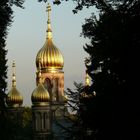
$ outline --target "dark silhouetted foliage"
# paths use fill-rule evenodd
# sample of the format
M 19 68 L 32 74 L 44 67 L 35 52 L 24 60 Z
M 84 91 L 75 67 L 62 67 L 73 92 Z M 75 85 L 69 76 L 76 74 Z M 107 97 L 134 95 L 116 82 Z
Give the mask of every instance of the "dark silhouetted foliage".
M 91 39 L 91 43 L 85 45 L 84 50 L 89 54 L 89 58 L 86 59 L 88 72 L 93 80 L 92 89 L 96 91 L 97 95 L 96 99 L 97 101 L 96 109 L 98 112 L 99 119 L 98 122 L 98 134 L 97 139 L 126 139 L 129 131 L 129 138 L 130 136 L 134 139 L 138 133 L 136 133 L 139 129 L 135 127 L 135 129 L 131 129 L 130 125 L 133 125 L 134 128 L 134 124 L 139 123 L 139 120 L 136 115 L 138 112 L 139 101 L 137 99 L 139 96 L 135 89 L 139 90 L 136 78 L 139 74 L 137 66 L 138 66 L 139 55 L 140 37 L 140 24 L 139 20 L 140 16 L 140 11 L 138 10 L 140 7 L 140 2 L 134 0 L 133 2 L 128 1 L 117 5 L 116 8 L 111 8 L 111 10 L 107 10 L 102 9 L 103 12 L 99 14 L 99 20 L 93 14 L 90 19 L 86 19 L 86 22 L 83 26 L 83 33 L 84 37 Z M 137 121 L 133 121 L 136 119 Z
M 18 113 L 17 112 L 13 113 L 10 113 L 8 109 L 7 108 L 7 112 L 6 110 L 4 116 L 0 114 L 0 139 L 5 140 L 31 140 L 32 138 L 32 129 L 31 112 L 31 108 L 27 107 L 23 108 L 21 108 L 22 111 Z
M 62 2 L 59 0 L 52 0 L 54 4 L 60 5 L 59 4 Z M 45 2 L 45 3 L 50 1 L 46 0 L 38 0 L 38 2 Z
M 68 135 L 70 139 L 83 140 L 87 139 L 90 140 L 94 140 L 95 138 L 96 133 L 97 129 L 96 130 L 97 126 L 96 124 L 97 118 L 97 113 L 95 107 L 96 107 L 95 102 L 96 104 L 95 97 L 96 97 L 93 92 L 92 95 L 89 86 L 83 86 L 83 84 L 81 83 L 77 84 L 79 83 L 74 82 L 75 89 L 73 90 L 72 90 L 68 88 L 67 89 L 65 92 L 68 98 L 68 110 L 69 110 L 71 115 L 70 115 L 69 119 L 71 120 L 72 124 L 70 128 L 69 127 Z

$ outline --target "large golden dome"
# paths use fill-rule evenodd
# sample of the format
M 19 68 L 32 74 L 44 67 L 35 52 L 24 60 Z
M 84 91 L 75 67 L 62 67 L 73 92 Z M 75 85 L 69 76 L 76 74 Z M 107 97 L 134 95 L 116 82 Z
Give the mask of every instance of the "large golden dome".
M 21 106 L 23 102 L 23 98 L 18 90 L 17 90 L 16 86 L 16 82 L 15 67 L 15 63 L 14 60 L 12 65 L 13 69 L 12 82 L 12 87 L 8 94 L 7 95 L 6 102 L 9 107 L 20 107 Z
M 50 15 L 51 8 L 49 4 L 47 7 L 48 16 L 47 27 L 47 35 L 46 40 L 44 45 L 39 51 L 37 54 L 36 59 L 36 65 L 38 69 L 39 65 L 39 58 L 40 60 L 41 70 L 62 70 L 63 68 L 64 62 L 63 57 L 60 51 L 54 44 L 52 40 L 52 32 L 51 28 Z
M 41 69 L 45 69 L 49 70 L 52 69 L 54 70 L 61 69 L 59 70 L 63 69 L 64 62 L 63 57 L 59 49 L 54 45 L 52 40 L 50 39 L 46 40 L 46 41 L 44 45 L 40 50 L 37 55 L 36 60 L 36 65 L 38 69 L 39 58 L 41 61 Z

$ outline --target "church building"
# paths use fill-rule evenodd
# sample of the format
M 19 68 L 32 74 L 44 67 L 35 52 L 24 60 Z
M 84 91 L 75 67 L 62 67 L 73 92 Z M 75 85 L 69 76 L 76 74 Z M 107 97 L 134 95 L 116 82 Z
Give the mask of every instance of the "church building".
M 36 59 L 36 65 L 37 69 L 36 76 L 36 84 L 37 86 L 33 92 L 31 97 L 32 103 L 32 114 L 33 128 L 33 132 L 34 140 L 42 140 L 51 139 L 52 137 L 52 128 L 53 120 L 60 117 L 64 115 L 65 111 L 65 106 L 66 100 L 64 94 L 64 74 L 63 70 L 64 60 L 62 55 L 59 49 L 54 45 L 53 40 L 51 25 L 50 13 L 51 11 L 51 7 L 48 3 L 47 10 L 48 16 L 47 27 L 47 31 L 46 40 L 43 46 L 39 51 L 37 54 Z

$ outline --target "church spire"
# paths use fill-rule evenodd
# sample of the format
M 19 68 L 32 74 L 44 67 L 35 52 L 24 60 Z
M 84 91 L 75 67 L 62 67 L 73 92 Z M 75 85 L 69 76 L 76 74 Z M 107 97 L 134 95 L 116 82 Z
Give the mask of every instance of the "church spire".
M 47 37 L 48 41 L 50 39 L 52 39 L 52 34 L 51 25 L 51 21 L 50 17 L 51 7 L 49 3 L 48 2 L 47 9 L 48 10 L 46 10 L 48 14 L 47 28 Z
M 13 72 L 12 77 L 12 87 L 16 87 L 16 74 L 15 70 L 16 68 L 15 61 L 13 59 L 12 68 Z
M 7 95 L 6 102 L 9 107 L 20 107 L 22 105 L 23 101 L 23 95 L 22 97 L 20 93 L 16 88 L 16 76 L 15 67 L 16 69 L 15 61 L 13 61 L 12 66 L 13 73 L 12 71 L 13 75 L 12 73 L 12 87 L 10 91 L 9 91 Z

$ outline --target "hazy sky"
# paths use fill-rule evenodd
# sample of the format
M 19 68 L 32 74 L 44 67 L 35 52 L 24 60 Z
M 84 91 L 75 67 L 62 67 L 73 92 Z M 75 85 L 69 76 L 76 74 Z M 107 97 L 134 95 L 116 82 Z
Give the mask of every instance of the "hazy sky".
M 37 2 L 37 0 L 26 0 L 24 5 L 25 9 L 21 9 L 13 6 L 14 12 L 14 21 L 12 25 L 9 30 L 9 34 L 8 36 L 6 49 L 8 49 L 7 60 L 8 58 L 8 88 L 7 93 L 11 87 L 11 82 L 12 72 L 11 74 L 12 61 L 15 60 L 16 64 L 16 70 L 17 88 L 24 97 L 24 105 L 31 106 L 31 96 L 32 92 L 36 86 L 36 81 L 35 83 L 36 75 L 36 68 L 35 61 L 36 55 L 39 50 L 43 45 L 45 41 L 46 35 L 47 20 L 46 7 L 47 4 Z M 87 55 L 83 49 L 83 45 L 88 41 L 81 37 L 80 36 L 81 30 L 81 26 L 84 22 L 85 18 L 90 16 L 91 11 L 95 9 L 85 9 L 81 11 L 77 14 L 72 14 L 72 10 L 75 6 L 73 2 L 63 2 L 60 6 L 54 5 L 50 2 L 52 7 L 51 18 L 51 22 L 53 34 L 53 39 L 54 43 L 61 51 L 64 57 L 64 71 L 65 89 L 68 87 L 73 88 L 73 81 L 80 82 L 84 82 L 85 76 L 85 72 L 84 59 Z

